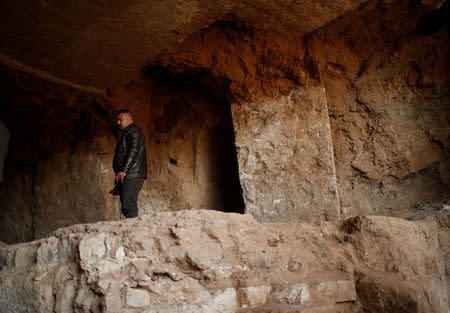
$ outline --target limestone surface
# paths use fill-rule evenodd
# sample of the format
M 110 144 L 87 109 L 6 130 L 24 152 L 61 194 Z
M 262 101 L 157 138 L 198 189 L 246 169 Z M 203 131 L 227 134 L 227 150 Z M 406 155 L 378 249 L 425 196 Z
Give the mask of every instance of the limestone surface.
M 410 210 L 413 216 L 427 201 L 448 201 L 449 195 L 449 99 L 448 95 L 450 78 L 448 31 L 444 26 L 426 37 L 418 32 L 417 25 L 434 3 L 425 1 L 416 6 L 410 2 L 383 1 L 375 3 L 368 3 L 353 14 L 347 15 L 301 38 L 288 34 L 261 33 L 256 29 L 247 29 L 231 23 L 217 23 L 190 36 L 183 42 L 162 53 L 152 64 L 167 69 L 173 73 L 198 73 L 203 69 L 204 83 L 212 89 L 224 93 L 230 100 L 233 112 L 255 111 L 253 122 L 239 121 L 239 115 L 233 115 L 236 130 L 240 124 L 266 125 L 283 117 L 283 98 L 304 87 L 313 94 L 310 82 L 314 81 L 325 88 L 340 210 L 343 217 L 361 214 L 375 214 L 392 215 L 401 210 Z M 277 189 L 276 181 L 265 179 L 265 175 L 253 175 L 251 195 L 249 199 L 256 200 L 258 189 L 265 190 L 268 184 Z M 259 138 L 253 129 L 241 130 L 248 142 L 255 141 L 254 150 L 259 145 L 270 145 L 270 138 Z M 271 101 L 279 110 L 273 118 L 257 112 L 256 104 L 263 105 Z M 262 201 L 255 206 L 266 209 L 273 204 L 261 197 Z M 289 155 L 290 149 L 285 145 L 277 152 L 283 156 Z M 278 171 L 289 165 L 280 157 Z M 245 157 L 240 157 L 240 169 L 246 168 Z M 247 172 L 241 172 L 240 179 L 245 185 Z M 328 163 L 329 154 L 324 153 L 321 162 Z M 322 195 L 328 191 L 315 184 Z M 291 124 L 290 132 L 295 134 L 295 126 Z M 284 118 L 282 122 L 286 125 L 292 122 Z M 276 143 L 286 141 L 281 135 Z M 307 139 L 314 144 L 314 136 Z M 263 140 L 256 144 L 257 139 Z
M 448 251 L 448 217 L 443 215 L 431 219 L 413 222 L 389 217 L 357 217 L 331 223 L 307 224 L 259 224 L 251 215 L 229 214 L 213 211 L 195 211 L 191 210 L 153 214 L 117 222 L 77 225 L 57 230 L 49 238 L 0 248 L 0 312 L 194 312 L 309 312 L 448 312 L 447 281 L 443 257 Z
M 292 91 L 290 95 L 267 99 L 242 106 L 234 105 L 232 109 L 239 165 L 240 180 L 243 188 L 246 207 L 246 212 L 252 214 L 258 221 L 291 221 L 334 220 L 339 218 L 338 194 L 333 159 L 333 152 L 326 97 L 324 88 L 312 84 Z
M 450 99 L 449 95 L 450 73 L 448 30 L 443 28 L 428 36 L 419 35 L 416 26 L 422 16 L 414 10 L 409 10 L 406 2 L 385 5 L 390 14 L 382 14 L 383 8 L 367 8 L 322 29 L 313 35 L 309 44 L 309 50 L 316 62 L 327 96 L 342 216 L 351 216 L 357 214 L 384 214 L 389 215 L 406 208 L 419 208 L 423 202 L 449 199 L 450 193 L 448 182 L 450 149 Z M 351 30 L 352 36 L 347 35 Z

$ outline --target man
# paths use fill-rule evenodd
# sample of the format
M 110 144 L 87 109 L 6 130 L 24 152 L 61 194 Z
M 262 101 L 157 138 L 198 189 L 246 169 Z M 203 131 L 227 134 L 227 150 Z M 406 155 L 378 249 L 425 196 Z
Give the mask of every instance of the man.
M 113 194 L 119 193 L 122 207 L 122 213 L 127 218 L 137 217 L 138 213 L 137 203 L 138 195 L 147 176 L 146 152 L 145 145 L 145 138 L 141 129 L 135 126 L 131 112 L 127 110 L 119 110 L 117 118 L 117 124 L 121 130 L 115 150 L 113 162 L 113 168 L 116 175 L 115 179 L 116 187 L 110 192 Z

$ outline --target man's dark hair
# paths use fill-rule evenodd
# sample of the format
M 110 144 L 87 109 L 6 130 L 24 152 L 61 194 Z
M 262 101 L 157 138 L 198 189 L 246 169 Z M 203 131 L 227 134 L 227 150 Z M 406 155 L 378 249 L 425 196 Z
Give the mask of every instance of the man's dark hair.
M 122 114 L 120 113 L 124 113 L 128 114 L 131 118 L 133 121 L 133 116 L 131 112 L 129 110 L 125 109 L 122 109 L 118 111 L 117 115 Z

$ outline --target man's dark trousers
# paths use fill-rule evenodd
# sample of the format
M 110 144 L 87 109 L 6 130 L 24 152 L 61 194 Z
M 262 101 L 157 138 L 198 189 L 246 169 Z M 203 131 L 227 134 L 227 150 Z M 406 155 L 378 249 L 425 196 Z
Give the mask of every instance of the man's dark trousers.
M 138 210 L 137 201 L 139 193 L 143 185 L 144 178 L 128 178 L 126 176 L 123 183 L 119 183 L 120 199 L 122 206 L 122 211 L 123 215 L 127 218 L 132 218 L 138 216 Z

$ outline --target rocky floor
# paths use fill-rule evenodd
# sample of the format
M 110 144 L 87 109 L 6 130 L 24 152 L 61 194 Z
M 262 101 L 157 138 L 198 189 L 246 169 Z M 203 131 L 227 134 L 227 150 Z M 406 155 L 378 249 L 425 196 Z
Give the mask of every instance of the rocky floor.
M 448 312 L 448 303 L 446 267 L 450 258 L 449 215 L 441 214 L 418 221 L 379 216 L 362 216 L 330 223 L 305 224 L 257 223 L 251 215 L 229 214 L 214 211 L 180 211 L 145 215 L 135 219 L 79 225 L 59 229 L 49 237 L 40 240 L 0 248 L 0 312 L 242 312 Z

